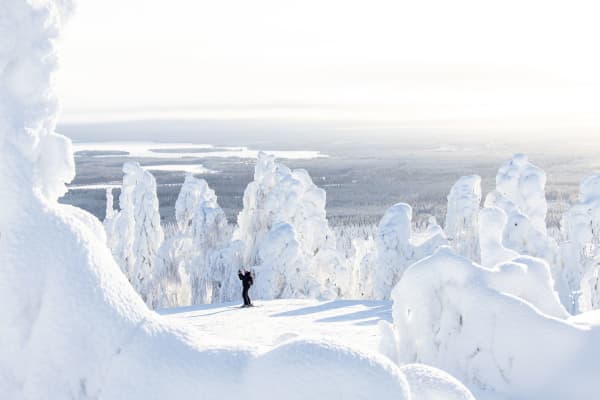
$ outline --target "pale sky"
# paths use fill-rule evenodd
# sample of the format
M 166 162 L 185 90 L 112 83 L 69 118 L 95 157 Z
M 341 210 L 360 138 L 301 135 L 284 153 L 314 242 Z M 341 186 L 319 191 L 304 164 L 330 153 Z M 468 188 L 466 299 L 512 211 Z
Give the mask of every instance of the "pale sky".
M 79 0 L 77 11 L 66 31 L 61 44 L 61 70 L 56 84 L 63 106 L 63 120 L 123 119 L 145 117 L 278 116 L 298 118 L 385 121 L 419 125 L 484 126 L 503 124 L 535 127 L 600 127 L 600 22 L 600 5 L 595 1 L 518 1 L 296 0 Z

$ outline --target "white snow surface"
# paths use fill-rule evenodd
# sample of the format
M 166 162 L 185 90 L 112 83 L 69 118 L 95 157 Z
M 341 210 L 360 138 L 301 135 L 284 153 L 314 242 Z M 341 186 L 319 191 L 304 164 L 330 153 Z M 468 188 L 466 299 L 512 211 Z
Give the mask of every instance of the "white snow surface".
M 360 301 L 352 300 L 320 301 L 312 299 L 283 299 L 267 301 L 257 301 L 254 308 L 240 309 L 238 303 L 197 306 L 159 311 L 170 319 L 186 323 L 203 332 L 243 342 L 260 352 L 267 352 L 281 347 L 293 352 L 293 357 L 274 356 L 280 359 L 264 373 L 271 378 L 264 386 L 277 398 L 304 398 L 306 388 L 297 386 L 298 382 L 290 382 L 286 376 L 291 368 L 298 375 L 302 369 L 312 370 L 315 358 L 328 362 L 320 355 L 316 344 L 324 341 L 334 348 L 344 345 L 357 349 L 365 357 L 377 352 L 381 338 L 378 321 L 391 321 L 391 301 Z M 473 400 L 471 393 L 456 379 L 444 372 L 429 366 L 408 364 L 400 368 L 408 382 L 411 399 L 428 400 Z M 333 375 L 332 385 L 341 387 L 337 398 L 350 397 L 364 381 L 347 382 L 345 373 Z M 354 360 L 342 354 L 338 355 L 344 363 L 355 364 Z M 307 375 L 305 384 L 310 386 L 319 377 Z M 365 397 L 376 399 L 378 395 L 374 391 Z M 261 383 L 265 378 L 257 377 Z

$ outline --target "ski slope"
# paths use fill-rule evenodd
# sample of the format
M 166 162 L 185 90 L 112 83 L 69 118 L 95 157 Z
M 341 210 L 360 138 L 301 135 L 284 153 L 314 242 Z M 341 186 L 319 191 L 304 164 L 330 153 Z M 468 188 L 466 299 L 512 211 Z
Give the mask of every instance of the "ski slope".
M 391 322 L 392 301 L 372 301 L 338 300 L 325 302 L 307 299 L 284 299 L 267 301 L 254 301 L 256 307 L 243 309 L 239 307 L 240 303 L 215 304 L 160 310 L 159 313 L 170 319 L 179 321 L 200 330 L 205 334 L 217 336 L 222 339 L 245 343 L 259 351 L 266 351 L 290 339 L 301 338 L 327 340 L 348 346 L 362 352 L 379 352 L 378 348 L 380 339 L 378 324 L 380 320 Z

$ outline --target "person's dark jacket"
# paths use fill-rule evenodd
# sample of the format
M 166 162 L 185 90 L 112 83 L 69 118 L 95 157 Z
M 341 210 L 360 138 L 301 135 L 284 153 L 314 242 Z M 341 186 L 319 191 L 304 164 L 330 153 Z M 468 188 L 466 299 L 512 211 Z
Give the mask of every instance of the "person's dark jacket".
M 242 281 L 243 287 L 243 288 L 248 289 L 253 285 L 253 277 L 251 272 L 249 271 L 244 271 L 246 272 L 239 271 L 238 274 L 239 279 Z

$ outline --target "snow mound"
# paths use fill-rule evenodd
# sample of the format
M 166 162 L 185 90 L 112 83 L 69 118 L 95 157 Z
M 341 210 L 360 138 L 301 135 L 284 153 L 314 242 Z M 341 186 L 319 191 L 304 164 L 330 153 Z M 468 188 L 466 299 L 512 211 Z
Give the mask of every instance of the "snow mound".
M 295 400 L 340 398 L 341 399 L 382 399 L 407 400 L 411 399 L 407 382 L 401 371 L 390 362 L 382 358 L 367 356 L 333 344 L 305 340 L 289 342 L 278 347 L 248 364 L 247 385 L 257 388 L 265 388 L 270 398 Z M 250 394 L 251 399 L 264 399 L 265 393 L 261 390 L 253 390 Z M 371 364 L 369 368 L 364 367 Z
M 527 257 L 503 264 L 492 270 L 482 268 L 445 247 L 410 267 L 393 291 L 393 331 L 385 336 L 388 343 L 382 344 L 383 349 L 400 364 L 423 363 L 434 366 L 450 373 L 464 383 L 477 395 L 507 399 L 544 399 L 589 398 L 600 389 L 600 384 L 591 377 L 600 373 L 596 359 L 600 352 L 598 346 L 591 344 L 599 338 L 600 331 L 563 320 L 568 315 L 561 305 L 553 289 L 548 266 L 542 261 Z
M 407 380 L 410 386 L 411 395 L 413 399 L 428 400 L 475 400 L 475 398 L 463 384 L 448 374 L 442 371 L 423 364 L 409 364 L 401 367 L 401 371 L 405 374 Z

